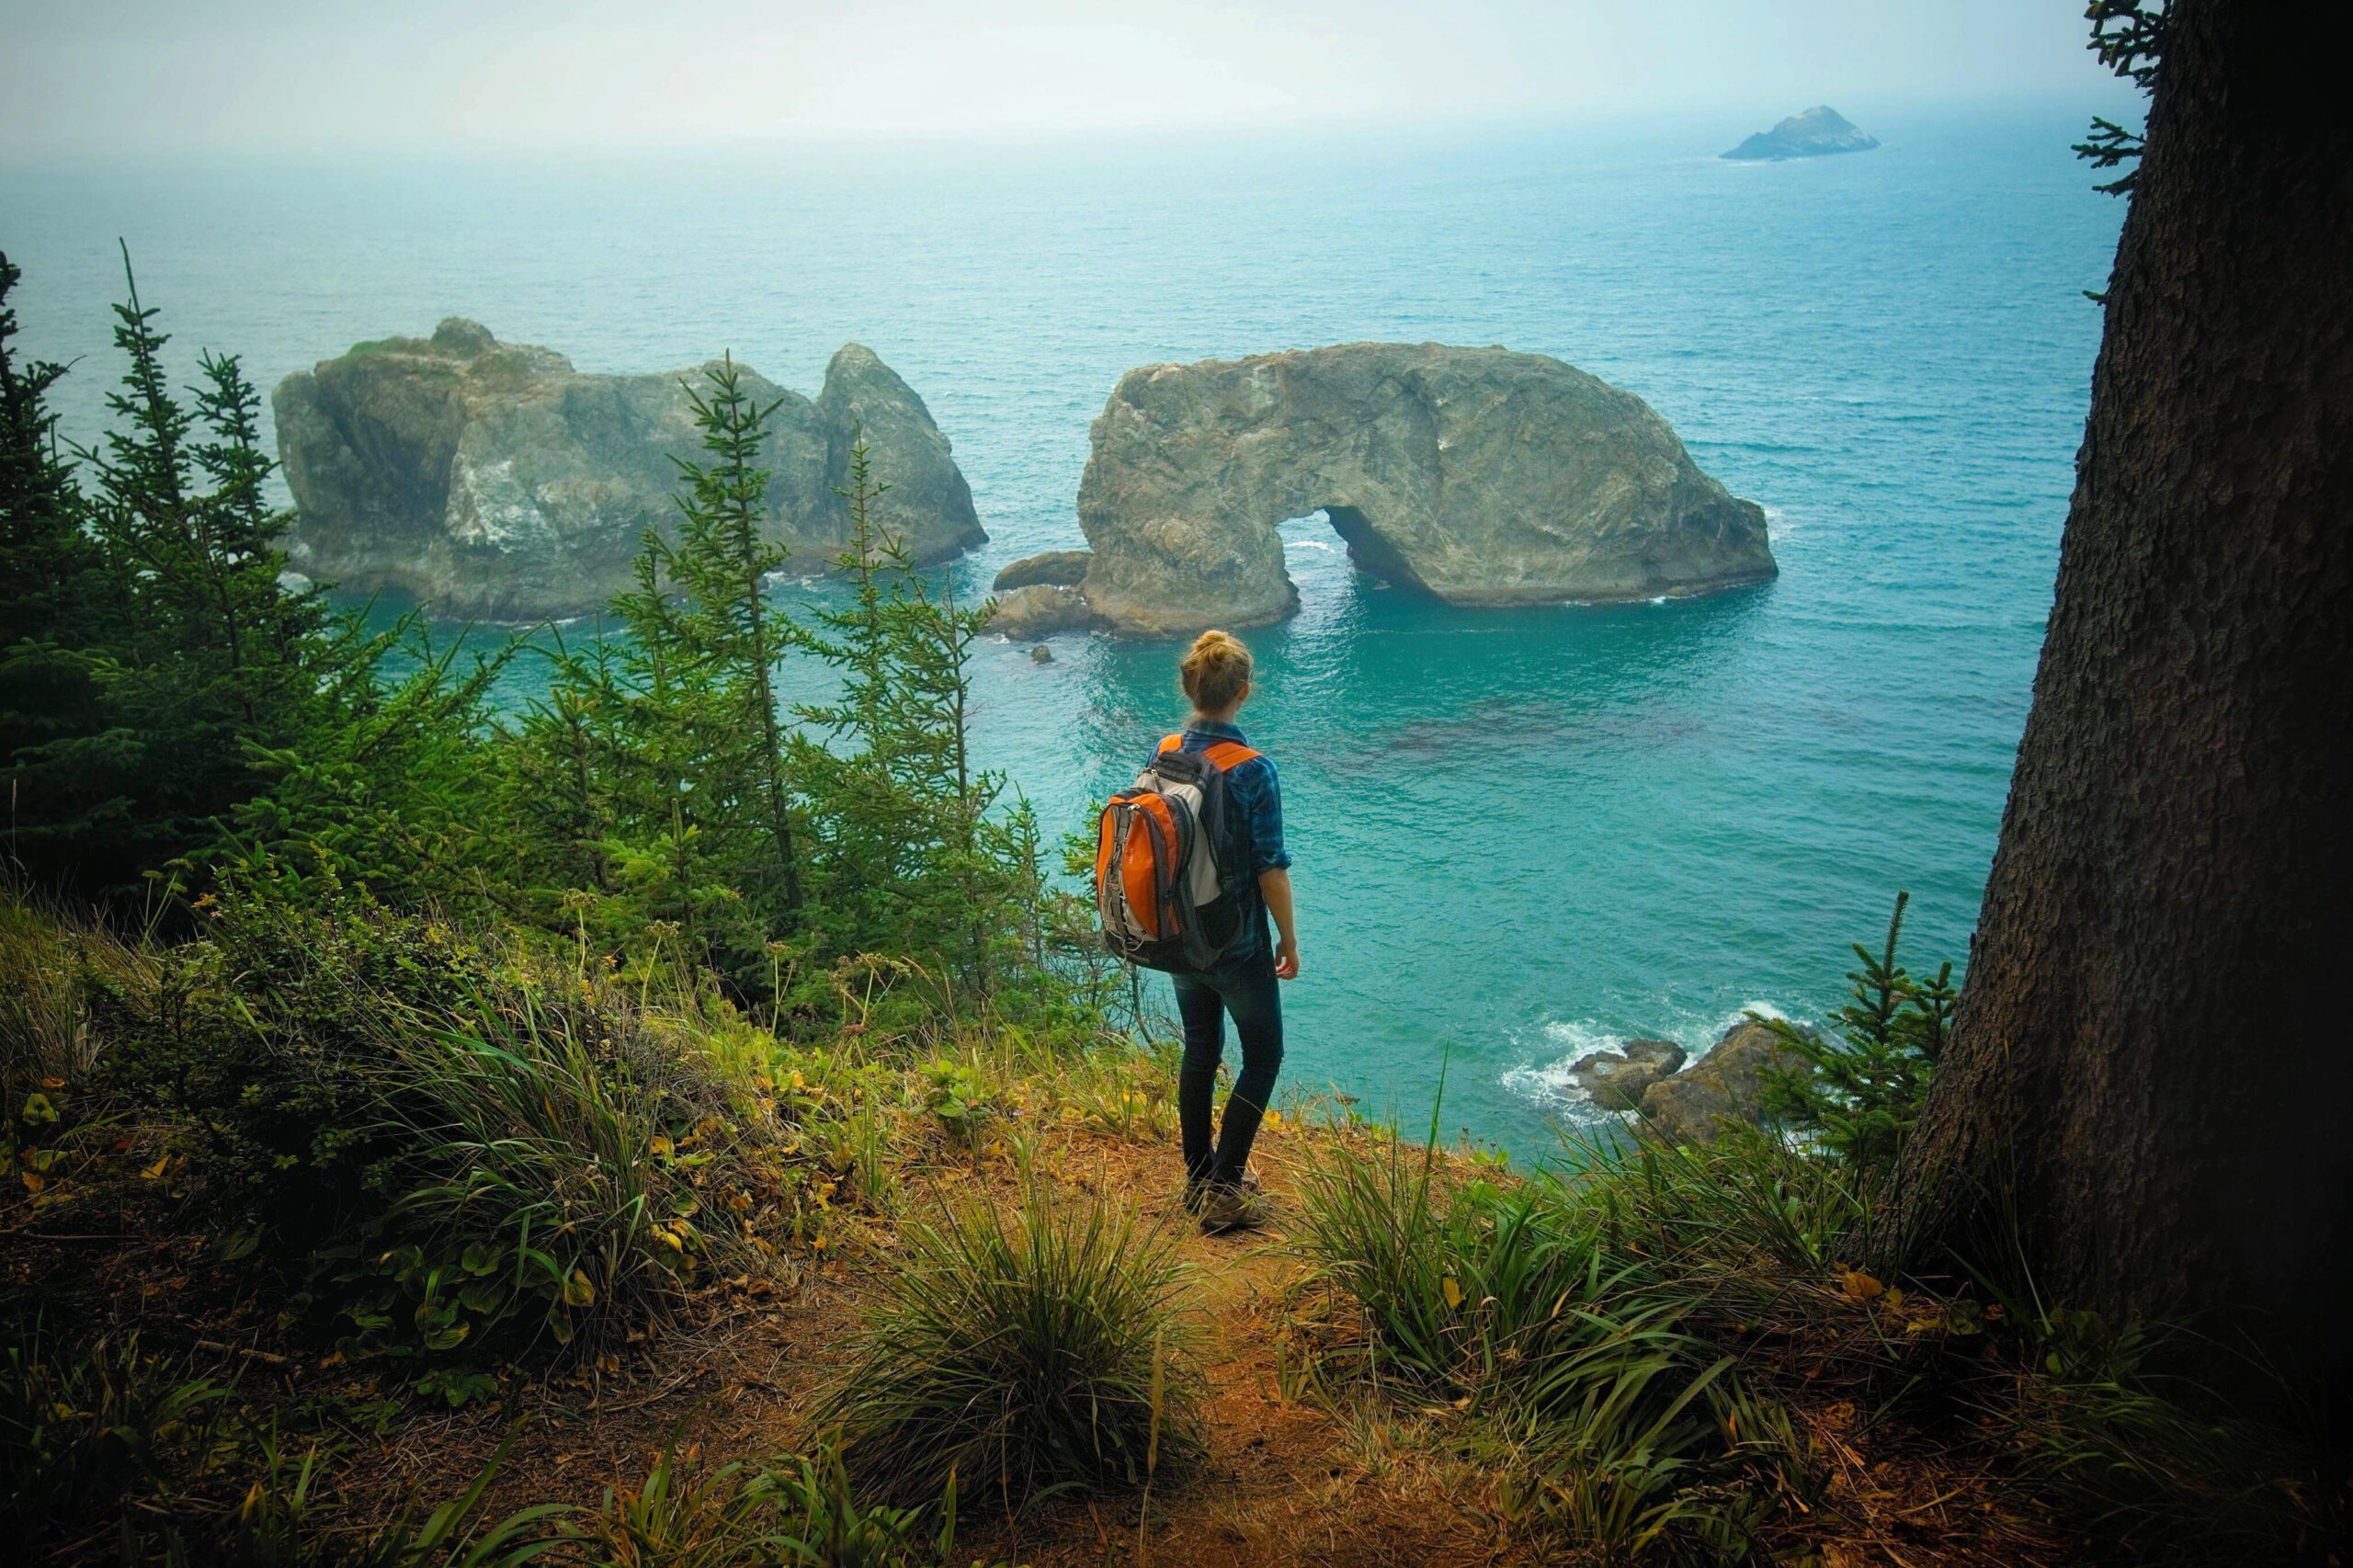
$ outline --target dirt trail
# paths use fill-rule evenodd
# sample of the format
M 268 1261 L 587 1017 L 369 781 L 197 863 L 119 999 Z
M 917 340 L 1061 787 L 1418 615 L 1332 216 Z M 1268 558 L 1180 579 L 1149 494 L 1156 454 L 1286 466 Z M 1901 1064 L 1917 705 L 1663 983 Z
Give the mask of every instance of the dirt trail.
M 1506 1563 L 1560 1561 L 1560 1540 L 1504 1528 L 1494 1517 L 1495 1473 L 1457 1453 L 1471 1430 L 1453 1408 L 1300 1392 L 1291 1335 L 1318 1324 L 1323 1300 L 1288 1244 L 1301 1175 L 1314 1144 L 1334 1135 L 1283 1120 L 1267 1127 L 1256 1159 L 1267 1190 L 1267 1224 L 1251 1233 L 1204 1237 L 1178 1202 L 1175 1144 L 1060 1128 L 1032 1142 L 1034 1176 L 1048 1193 L 1129 1209 L 1166 1233 L 1186 1265 L 1183 1309 L 1199 1333 L 1205 1458 L 1187 1471 L 1158 1476 L 1150 1493 L 1046 1504 L 1016 1524 L 967 1511 L 955 1560 L 1051 1568 L 1155 1563 L 1187 1565 Z M 504 1444 L 507 1454 L 487 1499 L 487 1517 L 548 1501 L 595 1510 L 608 1488 L 633 1488 L 665 1448 L 675 1446 L 689 1470 L 765 1463 L 814 1446 L 822 1398 L 847 1371 L 858 1327 L 904 1264 L 893 1224 L 844 1213 L 828 1256 L 792 1258 L 773 1280 L 745 1276 L 701 1291 L 684 1327 L 633 1340 L 543 1383 L 510 1377 L 498 1402 L 438 1415 L 404 1414 L 337 1454 L 332 1478 L 361 1519 L 456 1496 Z M 120 1234 L 16 1236 L 1 1255 L 10 1284 L 72 1278 L 74 1309 L 161 1350 L 193 1347 L 258 1395 L 301 1403 L 364 1432 L 392 1384 L 381 1369 L 279 1345 L 275 1309 L 239 1275 L 216 1268 L 201 1238 L 170 1234 L 125 1214 Z M 1986 1489 L 1985 1462 L 1891 1430 L 1861 1438 L 1856 1407 L 1832 1388 L 1791 1404 L 1825 1458 L 1824 1493 L 1776 1533 L 1817 1553 L 1827 1568 L 1892 1557 L 1915 1568 L 1986 1561 L 2064 1562 L 2065 1545 L 2010 1515 Z M 904 1175 L 911 1212 L 982 1199 L 1009 1205 L 1021 1195 L 1011 1156 L 941 1147 Z
M 1175 1146 L 1074 1134 L 1044 1153 L 1040 1176 L 1055 1189 L 1129 1205 L 1168 1229 L 1188 1270 L 1185 1309 L 1200 1331 L 1207 1458 L 1187 1473 L 1160 1478 L 1150 1494 L 1046 1505 L 1017 1523 L 968 1515 L 956 1558 L 1063 1568 L 1108 1563 L 1372 1564 L 1519 1561 L 1468 1507 L 1484 1492 L 1476 1471 L 1421 1448 L 1428 1420 L 1362 1419 L 1284 1396 L 1279 1336 L 1287 1290 L 1303 1271 L 1287 1251 L 1284 1227 L 1307 1135 L 1287 1122 L 1262 1136 L 1256 1160 L 1267 1189 L 1267 1223 L 1253 1233 L 1205 1237 L 1177 1202 Z M 819 1399 L 846 1367 L 851 1333 L 897 1265 L 889 1231 L 875 1225 L 780 1300 L 747 1291 L 697 1327 L 572 1389 L 559 1384 L 519 1430 L 492 1501 L 502 1507 L 559 1498 L 592 1506 L 608 1485 L 631 1483 L 672 1437 L 708 1464 L 767 1460 L 810 1445 Z M 410 1424 L 385 1439 L 380 1476 L 446 1494 L 507 1435 L 505 1425 L 467 1412 L 431 1427 Z M 936 1167 L 910 1186 L 915 1209 L 983 1191 L 1009 1202 L 1019 1187 L 1007 1161 Z

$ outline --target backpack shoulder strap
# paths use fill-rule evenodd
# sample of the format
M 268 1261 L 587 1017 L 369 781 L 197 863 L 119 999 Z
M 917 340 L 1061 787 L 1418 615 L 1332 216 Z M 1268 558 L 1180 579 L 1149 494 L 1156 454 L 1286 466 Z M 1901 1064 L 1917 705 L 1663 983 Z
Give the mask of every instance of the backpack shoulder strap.
M 1203 755 L 1222 771 L 1230 771 L 1263 755 L 1239 742 L 1221 741 L 1204 749 Z
M 1158 753 L 1165 753 L 1179 749 L 1182 742 L 1182 733 L 1170 733 L 1162 739 L 1157 748 Z

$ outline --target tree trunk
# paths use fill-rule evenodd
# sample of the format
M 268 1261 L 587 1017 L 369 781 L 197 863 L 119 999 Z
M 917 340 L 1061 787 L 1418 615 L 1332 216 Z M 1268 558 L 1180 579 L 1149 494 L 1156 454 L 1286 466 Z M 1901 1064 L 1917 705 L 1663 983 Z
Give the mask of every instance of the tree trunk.
M 2353 939 L 2353 798 L 2345 755 L 2353 737 L 2353 137 L 2333 79 L 2347 59 L 2345 6 L 2176 0 L 2133 202 L 2121 233 L 2049 629 L 1953 1038 L 1907 1157 L 1910 1239 L 2000 1270 L 2024 1263 L 2044 1300 L 2182 1323 L 2336 1379 L 2353 1368 L 2340 1316 L 2353 1279 L 2353 1041 L 2337 965 Z

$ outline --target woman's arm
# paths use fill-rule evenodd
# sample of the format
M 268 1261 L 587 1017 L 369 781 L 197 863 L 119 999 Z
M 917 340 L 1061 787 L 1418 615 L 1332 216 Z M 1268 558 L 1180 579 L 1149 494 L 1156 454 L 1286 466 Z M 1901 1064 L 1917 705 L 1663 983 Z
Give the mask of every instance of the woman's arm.
M 1279 933 L 1276 970 L 1278 979 L 1288 980 L 1297 977 L 1300 965 L 1294 918 L 1292 891 L 1288 868 L 1275 868 L 1258 873 L 1258 886 Z

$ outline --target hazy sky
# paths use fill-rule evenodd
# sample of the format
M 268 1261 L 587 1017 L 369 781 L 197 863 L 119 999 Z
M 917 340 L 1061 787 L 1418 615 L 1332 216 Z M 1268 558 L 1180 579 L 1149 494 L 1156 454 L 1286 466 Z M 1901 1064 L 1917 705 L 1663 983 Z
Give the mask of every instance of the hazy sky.
M 1751 104 L 1785 112 L 1814 103 L 2055 93 L 2104 96 L 2104 75 L 2085 51 L 2081 0 L 1180 0 L 1102 5 L 1073 0 L 0 0 L 0 145 L 8 156 L 114 149 L 624 143 L 823 134 L 1010 132 L 1576 116 L 1599 111 Z

